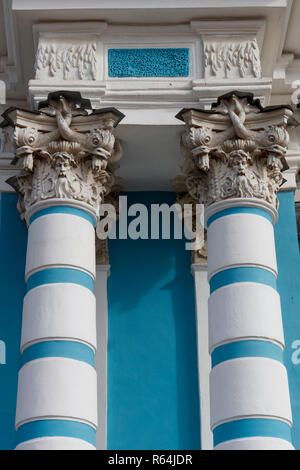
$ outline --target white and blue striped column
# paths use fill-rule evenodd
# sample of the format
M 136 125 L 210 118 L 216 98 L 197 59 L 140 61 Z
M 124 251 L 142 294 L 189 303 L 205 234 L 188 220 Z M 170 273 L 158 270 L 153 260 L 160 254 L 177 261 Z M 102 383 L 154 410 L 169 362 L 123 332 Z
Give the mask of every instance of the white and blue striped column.
M 82 202 L 71 200 L 54 199 L 37 203 L 25 214 L 29 226 L 26 269 L 27 292 L 24 299 L 21 346 L 22 364 L 19 374 L 16 416 L 17 450 L 44 450 L 48 449 L 81 450 L 95 449 L 96 443 L 97 413 L 97 380 L 94 362 L 96 347 L 96 309 L 94 291 L 95 267 L 95 214 L 92 207 Z
M 291 431 L 292 421 L 287 373 L 283 361 L 284 340 L 281 313 L 280 297 L 276 289 L 277 268 L 273 226 L 277 218 L 277 211 L 268 203 L 259 199 L 234 198 L 210 204 L 206 209 L 208 256 L 208 276 L 210 285 L 209 312 L 209 346 L 212 362 L 210 381 L 211 426 L 214 437 L 214 448 L 222 450 L 231 449 L 294 449 L 291 440 Z

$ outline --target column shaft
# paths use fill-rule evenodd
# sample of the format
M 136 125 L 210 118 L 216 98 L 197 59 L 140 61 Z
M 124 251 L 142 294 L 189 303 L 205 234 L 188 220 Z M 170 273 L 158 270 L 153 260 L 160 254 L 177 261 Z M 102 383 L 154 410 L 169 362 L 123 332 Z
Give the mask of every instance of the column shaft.
M 97 380 L 94 365 L 94 359 L 96 347 L 96 321 L 95 298 L 93 291 L 95 274 L 95 248 L 94 221 L 90 210 L 85 211 L 82 203 L 80 208 L 64 206 L 61 200 L 59 205 L 31 211 L 26 266 L 27 293 L 24 299 L 21 347 L 23 365 L 19 373 L 18 395 L 16 417 L 17 438 L 18 442 L 17 449 L 94 449 L 96 442 L 97 412 Z
M 210 284 L 209 313 L 209 347 L 212 359 L 212 369 L 210 378 L 211 424 L 214 436 L 215 449 L 292 449 L 290 427 L 292 423 L 287 373 L 283 363 L 283 354 L 284 342 L 281 315 L 280 298 L 276 288 L 277 269 L 273 225 L 277 213 L 272 206 L 263 201 L 252 199 L 251 204 L 241 198 L 231 199 L 210 205 L 206 210 L 208 246 L 208 275 Z
M 21 350 L 23 364 L 19 373 L 16 421 L 18 449 L 94 449 L 96 445 L 97 409 L 97 380 L 94 362 L 96 347 L 96 310 L 94 292 L 95 268 L 95 226 L 100 216 L 100 208 L 105 196 L 109 195 L 115 183 L 111 161 L 115 163 L 121 158 L 122 148 L 112 132 L 124 115 L 114 108 L 91 111 L 91 103 L 77 92 L 57 91 L 49 94 L 47 100 L 40 103 L 38 112 L 10 108 L 5 116 L 6 126 L 13 126 L 16 151 L 15 164 L 23 170 L 20 175 L 9 179 L 8 183 L 19 193 L 18 210 L 29 227 L 25 277 L 27 284 L 27 292 L 24 299 Z

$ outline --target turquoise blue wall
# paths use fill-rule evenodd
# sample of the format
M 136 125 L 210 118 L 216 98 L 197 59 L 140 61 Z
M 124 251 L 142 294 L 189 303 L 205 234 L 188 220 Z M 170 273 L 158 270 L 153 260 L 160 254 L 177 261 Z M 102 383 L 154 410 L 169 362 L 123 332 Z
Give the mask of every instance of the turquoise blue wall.
M 199 449 L 199 418 L 193 278 L 190 273 L 190 253 L 185 250 L 183 240 L 111 240 L 109 244 L 112 272 L 108 282 L 109 310 L 108 377 L 108 446 L 112 449 Z M 24 276 L 27 236 L 27 230 L 16 209 L 17 197 L 11 194 L 2 194 L 0 201 L 0 282 L 0 341 L 4 341 L 6 346 L 6 364 L 0 364 L 0 449 L 12 449 L 14 445 L 14 425 L 17 384 L 17 376 L 20 365 L 19 347 L 20 339 L 22 303 L 25 290 Z M 300 263 L 297 239 L 293 192 L 281 192 L 279 196 L 280 204 L 278 221 L 275 227 L 276 248 L 279 272 L 278 287 L 281 296 L 286 347 L 285 360 L 288 371 L 294 420 L 293 435 L 295 447 L 300 450 L 300 346 L 297 351 L 291 345 L 300 339 Z M 129 203 L 173 203 L 174 193 L 129 193 Z
M 293 364 L 292 357 L 296 351 L 292 347 L 292 343 L 296 340 L 300 340 L 300 261 L 297 236 L 296 222 L 294 200 L 294 193 L 290 191 L 279 193 L 279 219 L 275 227 L 275 235 L 278 269 L 279 273 L 278 278 L 277 285 L 281 298 L 284 331 L 286 347 L 284 357 L 289 379 L 292 409 L 294 424 L 292 433 L 293 441 L 296 449 L 300 449 L 300 364 Z
M 109 240 L 110 261 L 112 268 L 108 284 L 109 323 L 108 330 L 108 449 L 199 449 L 200 437 L 195 316 L 195 308 L 193 278 L 190 272 L 190 252 L 186 251 L 183 240 Z M 137 192 L 128 194 L 128 205 L 137 202 L 146 204 L 149 208 L 150 203 L 174 203 L 175 193 Z
M 19 351 L 21 332 L 22 304 L 25 291 L 24 273 L 25 269 L 25 261 L 27 241 L 27 229 L 25 223 L 21 222 L 17 208 L 17 196 L 13 194 L 2 194 L 0 201 L 0 261 L 1 265 L 0 274 L 0 340 L 5 342 L 6 348 L 6 364 L 0 364 L 0 450 L 7 450 L 15 448 L 15 435 L 14 428 L 15 412 L 17 389 L 17 377 L 20 366 L 20 356 Z

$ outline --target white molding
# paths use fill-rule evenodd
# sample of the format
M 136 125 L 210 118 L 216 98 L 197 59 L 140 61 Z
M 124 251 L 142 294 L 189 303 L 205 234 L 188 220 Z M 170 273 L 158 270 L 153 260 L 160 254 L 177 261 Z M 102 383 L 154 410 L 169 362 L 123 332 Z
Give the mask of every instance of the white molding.
M 194 277 L 196 308 L 197 345 L 198 357 L 198 381 L 199 387 L 200 409 L 201 435 L 201 450 L 213 450 L 213 435 L 210 429 L 210 396 L 209 377 L 211 369 L 211 360 L 209 352 L 208 327 L 208 309 L 209 287 L 207 276 L 207 265 L 203 264 L 191 264 L 191 270 Z
M 201 4 L 198 0 L 172 0 L 172 2 L 167 2 L 167 5 L 160 0 L 143 0 L 143 3 L 139 0 L 127 0 L 126 5 L 126 9 L 165 9 L 178 8 L 182 9 L 195 8 L 199 9 L 216 8 L 226 8 L 226 11 L 236 7 L 243 8 L 269 8 L 283 8 L 287 6 L 287 0 L 243 0 L 242 4 L 240 0 L 209 0 L 201 0 Z M 83 5 L 81 0 L 70 0 L 67 6 L 59 0 L 54 0 L 50 3 L 44 4 L 39 0 L 26 0 L 26 4 L 23 0 L 13 0 L 13 10 L 33 10 L 74 9 L 82 9 Z M 99 0 L 85 0 L 84 7 L 87 9 L 93 9 L 97 8 L 104 9 L 120 9 L 124 8 L 124 0 L 114 0 L 113 4 L 110 0 L 102 0 L 99 6 Z
M 2 71 L 0 74 L 0 79 L 4 81 L 7 89 L 11 89 L 11 85 L 16 84 L 22 80 L 22 71 L 20 61 L 20 55 L 17 46 L 18 31 L 16 25 L 12 12 L 12 0 L 6 0 L 2 2 L 3 13 L 5 25 L 5 34 L 6 40 L 7 56 L 0 56 L 0 64 Z
M 82 22 L 78 23 L 70 22 L 57 22 L 37 23 L 32 25 L 35 50 L 36 51 L 38 45 L 39 37 L 47 37 L 51 38 L 64 37 L 73 37 L 77 35 L 98 36 L 98 37 L 104 33 L 107 28 L 107 23 L 104 21 L 97 21 L 93 22 Z
M 113 25 L 102 22 L 91 22 L 91 27 L 87 30 L 87 22 L 52 23 L 32 25 L 36 50 L 39 39 L 52 38 L 56 41 L 65 38 L 75 38 L 97 36 L 98 73 L 97 80 L 77 80 L 69 81 L 51 77 L 43 79 L 34 79 L 29 81 L 29 95 L 32 106 L 37 107 L 38 102 L 45 99 L 49 92 L 60 88 L 80 91 L 83 97 L 91 99 L 93 107 L 109 105 L 121 107 L 142 109 L 151 106 L 171 106 L 176 109 L 185 106 L 196 106 L 200 104 L 207 107 L 221 94 L 236 88 L 242 91 L 250 91 L 265 102 L 269 100 L 271 89 L 271 78 L 238 77 L 221 80 L 214 77 L 204 78 L 204 65 L 203 42 L 204 38 L 211 37 L 228 38 L 229 33 L 234 36 L 235 42 L 239 37 L 242 41 L 256 39 L 260 49 L 262 48 L 265 26 L 265 21 L 260 19 L 254 20 L 223 20 L 219 21 L 211 20 L 190 22 L 192 24 L 161 25 L 151 26 Z M 190 72 L 188 77 L 108 77 L 107 51 L 111 48 L 159 48 L 164 48 L 188 47 L 190 51 Z
M 190 24 L 192 29 L 198 34 L 202 36 L 215 38 L 219 36 L 232 38 L 239 37 L 248 37 L 255 36 L 261 51 L 263 44 L 266 21 L 261 19 L 255 20 L 223 20 L 214 20 L 192 21 Z
M 108 316 L 107 293 L 107 280 L 109 275 L 110 265 L 97 265 L 96 268 L 95 292 L 96 300 L 96 317 L 97 339 L 97 350 L 95 358 L 95 366 L 97 373 L 97 378 L 98 382 L 97 386 L 98 402 L 98 427 L 96 437 L 96 444 L 97 450 L 106 450 L 107 446 L 107 351 L 108 329 Z

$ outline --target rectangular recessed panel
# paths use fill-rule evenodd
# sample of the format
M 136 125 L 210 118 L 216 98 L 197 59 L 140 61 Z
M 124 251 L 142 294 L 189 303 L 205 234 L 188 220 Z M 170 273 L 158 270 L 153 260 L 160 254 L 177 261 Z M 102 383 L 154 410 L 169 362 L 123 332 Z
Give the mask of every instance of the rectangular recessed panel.
M 189 48 L 141 48 L 137 49 L 108 49 L 108 61 L 109 77 L 184 77 L 189 76 Z

